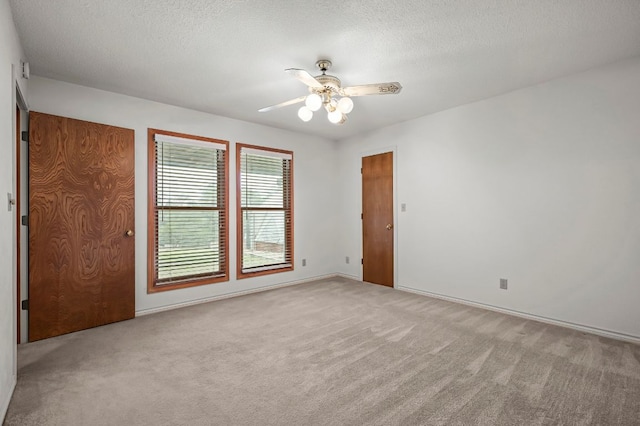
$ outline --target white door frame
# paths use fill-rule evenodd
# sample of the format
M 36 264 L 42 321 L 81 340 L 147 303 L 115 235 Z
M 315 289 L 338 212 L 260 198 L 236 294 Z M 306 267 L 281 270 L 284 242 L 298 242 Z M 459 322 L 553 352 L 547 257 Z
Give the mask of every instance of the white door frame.
M 17 312 L 14 312 L 14 328 L 15 332 L 14 341 L 17 342 L 18 333 L 20 337 L 20 343 L 28 342 L 28 312 L 19 308 L 21 301 L 28 298 L 28 228 L 23 226 L 20 230 L 20 253 L 17 252 L 17 234 L 15 216 L 12 220 L 13 226 L 13 276 L 12 283 L 20 288 L 19 294 L 21 300 L 18 300 L 18 289 L 14 287 L 14 299 Z M 14 214 L 25 215 L 28 210 L 28 142 L 20 141 L 20 176 L 17 176 L 17 151 L 16 140 L 12 141 L 12 158 L 13 190 L 14 198 L 20 186 L 20 205 L 14 205 Z M 13 68 L 15 101 L 13 105 L 18 107 L 20 117 L 20 132 L 28 130 L 29 107 L 22 86 L 22 69 L 14 65 Z M 16 136 L 16 127 L 18 119 L 15 115 L 15 108 L 11 108 L 14 112 L 13 123 L 13 135 Z M 17 283 L 17 271 L 18 257 L 20 261 L 20 283 Z M 20 330 L 18 331 L 17 316 L 20 315 Z

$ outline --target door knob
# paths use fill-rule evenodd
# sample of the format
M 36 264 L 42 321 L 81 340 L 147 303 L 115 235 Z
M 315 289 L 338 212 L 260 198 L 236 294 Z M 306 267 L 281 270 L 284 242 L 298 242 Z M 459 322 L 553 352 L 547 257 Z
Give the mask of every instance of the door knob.
M 393 225 L 391 224 L 387 224 L 386 227 L 387 230 L 389 230 L 393 229 Z
M 134 235 L 134 231 L 132 230 L 127 230 L 125 233 L 126 236 L 128 237 L 132 237 Z

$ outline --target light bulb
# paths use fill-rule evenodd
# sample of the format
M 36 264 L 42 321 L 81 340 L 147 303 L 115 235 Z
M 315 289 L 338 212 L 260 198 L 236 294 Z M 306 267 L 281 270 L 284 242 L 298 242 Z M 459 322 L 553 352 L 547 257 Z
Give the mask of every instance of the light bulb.
M 315 111 L 319 110 L 322 105 L 322 98 L 317 94 L 316 93 L 312 93 L 306 97 L 305 104 L 307 108 L 311 111 Z
M 305 106 L 302 106 L 298 111 L 298 116 L 302 121 L 306 122 L 310 121 L 313 115 L 313 113 L 310 109 Z
M 331 123 L 336 124 L 340 123 L 341 119 L 342 121 L 343 115 L 338 109 L 335 110 L 328 113 L 328 119 Z
M 338 101 L 337 108 L 337 109 L 341 111 L 342 113 L 346 114 L 350 113 L 353 109 L 354 104 L 352 100 L 348 97 L 343 97 Z

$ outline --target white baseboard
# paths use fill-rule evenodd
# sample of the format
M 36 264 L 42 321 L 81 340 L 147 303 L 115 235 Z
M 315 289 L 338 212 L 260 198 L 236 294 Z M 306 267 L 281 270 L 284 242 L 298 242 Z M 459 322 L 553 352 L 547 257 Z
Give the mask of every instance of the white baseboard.
M 360 278 L 357 276 L 355 276 L 347 274 L 339 273 L 337 273 L 333 276 L 335 276 L 351 280 L 353 280 L 361 282 Z
M 5 420 L 9 405 L 14 392 L 17 381 L 17 379 L 15 375 L 12 378 L 12 383 L 10 387 L 9 391 L 4 401 L 1 402 L 0 409 L 0 424 L 4 424 L 4 420 Z
M 464 299 L 404 286 L 396 286 L 396 290 L 427 296 L 489 310 L 536 321 L 554 325 L 628 342 L 640 344 L 640 336 L 633 335 L 560 320 L 541 316 Z M 335 273 L 265 286 L 200 299 L 137 311 L 136 317 L 180 308 L 235 297 L 296 285 L 319 280 L 338 277 L 361 282 L 359 277 L 341 273 Z
M 294 281 L 259 287 L 251 289 L 223 294 L 215 296 L 183 302 L 164 306 L 136 311 L 135 316 L 137 317 L 175 309 L 226 299 L 274 289 L 291 286 L 338 276 L 337 274 L 327 274 L 329 275 L 318 276 Z
M 572 329 L 579 331 L 628 342 L 640 344 L 640 336 L 631 335 L 614 331 L 584 325 L 531 314 L 524 312 L 509 309 L 459 298 L 403 286 L 398 286 L 397 289 L 403 291 L 458 303 L 489 310 L 523 318 L 554 325 Z

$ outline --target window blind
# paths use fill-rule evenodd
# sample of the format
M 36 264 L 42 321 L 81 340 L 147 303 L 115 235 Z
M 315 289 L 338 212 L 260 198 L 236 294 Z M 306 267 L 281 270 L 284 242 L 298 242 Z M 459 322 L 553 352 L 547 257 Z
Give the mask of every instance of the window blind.
M 241 265 L 240 272 L 244 274 L 288 268 L 292 268 L 293 262 L 292 180 L 292 153 L 240 146 L 239 160 L 240 172 L 240 190 L 239 196 L 241 213 L 238 237 L 242 249 L 240 259 Z
M 227 258 L 226 251 L 226 175 L 226 144 L 157 134 L 154 136 L 155 148 L 155 229 L 154 262 L 155 285 L 159 286 L 225 276 Z

